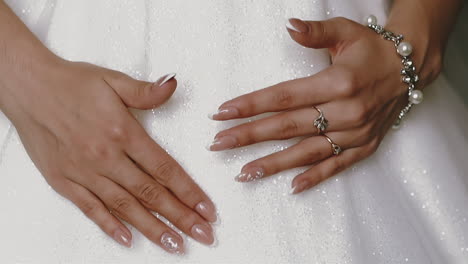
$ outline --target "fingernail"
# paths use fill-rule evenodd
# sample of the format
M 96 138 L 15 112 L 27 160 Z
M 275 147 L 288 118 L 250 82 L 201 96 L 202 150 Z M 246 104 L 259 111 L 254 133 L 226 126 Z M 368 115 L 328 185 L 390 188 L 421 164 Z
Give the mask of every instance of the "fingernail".
M 309 29 L 307 25 L 302 20 L 294 18 L 289 18 L 286 24 L 286 26 L 287 28 L 298 33 L 304 33 L 308 32 Z
M 193 226 L 191 231 L 194 239 L 204 244 L 209 245 L 213 244 L 214 240 L 212 229 L 205 225 L 198 224 Z
M 237 108 L 233 107 L 227 107 L 225 108 L 221 108 L 219 109 L 215 112 L 208 115 L 209 118 L 213 120 L 224 120 L 236 118 L 239 116 L 239 112 Z
M 293 185 L 290 192 L 291 195 L 295 195 L 301 193 L 306 190 L 308 186 L 308 182 L 304 181 Z
M 217 221 L 217 216 L 215 208 L 209 203 L 205 202 L 200 202 L 195 208 L 196 211 L 207 220 L 213 223 Z
M 155 84 L 156 85 L 160 87 L 161 87 L 165 84 L 171 80 L 176 77 L 176 73 L 171 73 L 169 74 L 168 74 L 160 78 Z
M 216 139 L 209 145 L 205 148 L 210 151 L 220 151 L 234 148 L 235 147 L 238 145 L 237 140 L 235 137 L 231 136 L 225 136 Z
M 251 168 L 247 170 L 242 172 L 235 177 L 235 180 L 239 182 L 250 182 L 263 178 L 265 174 L 263 169 L 261 168 L 256 168 L 258 167 L 254 168 Z
M 114 233 L 113 238 L 120 244 L 126 247 L 130 248 L 131 246 L 131 238 L 127 233 L 120 229 L 117 229 Z
M 161 243 L 165 250 L 169 252 L 170 253 L 179 254 L 183 254 L 184 252 L 183 245 L 183 241 L 177 236 L 171 233 L 165 232 L 161 237 Z

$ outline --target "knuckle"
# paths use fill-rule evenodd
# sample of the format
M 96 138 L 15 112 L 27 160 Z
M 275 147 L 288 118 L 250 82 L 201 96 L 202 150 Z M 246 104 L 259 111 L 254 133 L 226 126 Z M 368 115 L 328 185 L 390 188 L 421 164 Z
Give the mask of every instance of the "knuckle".
M 285 139 L 293 137 L 297 135 L 299 131 L 299 127 L 298 123 L 294 120 L 290 118 L 284 118 L 280 123 L 280 137 L 281 139 Z
M 125 215 L 127 210 L 129 209 L 131 205 L 131 201 L 129 197 L 122 195 L 118 195 L 120 196 L 116 196 L 113 200 L 110 207 L 111 207 L 112 211 L 114 211 L 122 215 Z
M 370 117 L 370 113 L 369 109 L 367 105 L 363 103 L 356 103 L 352 108 L 351 114 L 352 116 L 351 118 L 353 122 L 354 122 L 359 126 L 361 126 L 367 123 L 367 122 Z
M 294 98 L 290 91 L 284 89 L 280 89 L 274 96 L 274 101 L 280 108 L 285 109 L 289 108 L 292 104 L 294 100 Z
M 126 125 L 118 124 L 114 124 L 110 126 L 109 127 L 108 135 L 111 141 L 116 142 L 123 142 L 127 140 L 128 136 L 128 132 L 125 126 Z
M 89 143 L 84 146 L 85 150 L 84 151 L 86 157 L 92 160 L 104 160 L 109 158 L 111 152 L 109 146 L 103 142 L 92 142 L 94 143 Z
M 86 201 L 82 202 L 77 205 L 80 209 L 87 217 L 92 218 L 96 213 L 99 209 L 99 204 L 93 201 Z
M 158 164 L 156 166 L 151 173 L 151 174 L 159 180 L 163 185 L 167 185 L 176 174 L 177 166 L 174 165 L 173 162 L 169 161 L 165 160 L 167 161 L 162 161 Z
M 342 96 L 343 97 L 349 97 L 354 96 L 358 91 L 359 93 L 359 79 L 357 75 L 355 73 L 348 69 L 337 69 L 337 74 L 336 72 L 337 80 L 337 85 L 336 87 L 338 91 L 338 95 Z
M 151 183 L 146 183 L 148 184 L 144 184 L 139 188 L 138 195 L 141 201 L 149 205 L 155 205 L 159 203 L 162 192 L 160 188 L 156 185 Z
M 314 34 L 318 34 L 316 36 L 319 43 L 323 43 L 324 41 L 328 39 L 328 35 L 327 28 L 324 22 L 320 21 L 316 21 L 318 22 L 313 24 L 315 24 L 315 28 L 313 32 L 317 32 Z
M 312 139 L 314 138 L 310 138 L 303 141 L 305 147 L 304 150 L 304 159 L 312 163 L 313 162 L 317 161 L 317 159 L 318 159 L 324 155 L 323 151 L 316 147 L 313 147 L 317 145 L 316 144 Z
M 332 176 L 337 174 L 345 170 L 347 167 L 345 163 L 342 159 L 338 158 L 334 159 L 333 168 L 330 175 L 328 176 Z

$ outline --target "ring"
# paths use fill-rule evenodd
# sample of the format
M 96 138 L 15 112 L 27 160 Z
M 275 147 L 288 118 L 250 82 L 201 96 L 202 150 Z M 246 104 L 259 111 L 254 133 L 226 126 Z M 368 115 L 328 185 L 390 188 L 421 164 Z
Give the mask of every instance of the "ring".
M 323 134 L 323 135 L 331 145 L 332 147 L 332 149 L 333 155 L 337 156 L 338 155 L 342 152 L 342 148 L 338 145 L 334 143 L 332 139 L 327 136 L 328 135 Z
M 314 120 L 314 125 L 317 129 L 317 131 L 319 135 L 323 133 L 324 133 L 328 126 L 328 121 L 325 117 L 322 111 L 318 108 L 314 106 L 314 109 L 318 111 L 319 112 L 319 116 L 318 118 Z

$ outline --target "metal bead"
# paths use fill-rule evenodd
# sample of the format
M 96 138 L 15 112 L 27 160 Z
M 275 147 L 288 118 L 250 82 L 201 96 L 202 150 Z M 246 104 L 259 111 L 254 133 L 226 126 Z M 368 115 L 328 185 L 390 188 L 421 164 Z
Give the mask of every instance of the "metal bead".
M 410 60 L 406 60 L 402 63 L 404 63 L 404 66 L 409 67 L 411 67 L 413 64 L 414 63 Z
M 402 79 L 403 82 L 409 84 L 411 83 L 411 77 L 405 76 L 403 76 Z
M 401 70 L 401 75 L 407 75 L 407 71 L 404 69 Z
M 366 20 L 368 25 L 375 25 L 377 24 L 377 20 L 376 16 L 372 15 L 371 15 L 369 16 L 368 16 Z
M 411 44 L 407 42 L 402 42 L 398 45 L 397 50 L 397 51 L 401 56 L 406 57 L 412 54 L 413 49 Z
M 423 92 L 419 90 L 413 90 L 410 95 L 409 101 L 414 104 L 418 104 L 422 103 L 422 102 L 424 98 Z

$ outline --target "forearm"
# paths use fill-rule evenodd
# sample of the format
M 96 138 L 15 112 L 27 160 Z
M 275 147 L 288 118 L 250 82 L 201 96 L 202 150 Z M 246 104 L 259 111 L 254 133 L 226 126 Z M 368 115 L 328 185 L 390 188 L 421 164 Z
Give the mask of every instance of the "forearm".
M 4 2 L 0 0 L 0 110 L 6 111 L 7 105 L 11 104 L 13 91 L 24 88 L 33 89 L 34 83 L 39 81 L 45 77 L 44 73 L 57 57 L 52 53 L 37 39 Z
M 386 26 L 388 29 L 405 36 L 405 40 L 411 43 L 414 47 L 413 57 L 420 74 L 423 85 L 432 81 L 440 71 L 442 64 L 442 59 L 446 44 L 453 27 L 456 21 L 458 13 L 462 6 L 463 0 L 395 0 Z

